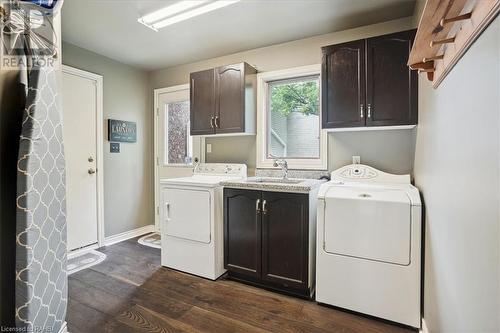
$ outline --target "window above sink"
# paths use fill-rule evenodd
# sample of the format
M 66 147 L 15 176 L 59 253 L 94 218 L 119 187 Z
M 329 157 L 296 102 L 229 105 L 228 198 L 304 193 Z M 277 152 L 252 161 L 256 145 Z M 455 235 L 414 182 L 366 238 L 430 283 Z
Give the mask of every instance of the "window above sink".
M 320 65 L 313 65 L 277 71 L 260 73 L 257 77 L 258 83 L 258 99 L 257 116 L 258 120 L 257 143 L 257 168 L 274 168 L 273 163 L 275 159 L 286 159 L 290 169 L 304 169 L 327 170 L 327 132 L 321 129 L 321 104 Z

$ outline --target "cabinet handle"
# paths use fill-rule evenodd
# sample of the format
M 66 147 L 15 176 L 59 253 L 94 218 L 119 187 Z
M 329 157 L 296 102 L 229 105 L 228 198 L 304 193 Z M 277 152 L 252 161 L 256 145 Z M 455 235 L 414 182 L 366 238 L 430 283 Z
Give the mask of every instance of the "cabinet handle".
M 260 211 L 260 199 L 257 199 L 256 202 L 256 212 L 259 213 Z
M 190 98 L 191 107 L 194 107 L 194 94 L 195 80 L 193 79 L 191 79 Z
M 367 115 L 368 118 L 371 118 L 371 104 L 368 104 L 367 107 L 368 114 Z
M 165 203 L 166 215 L 166 220 L 169 221 L 170 221 L 170 205 L 167 201 L 167 203 Z
M 220 127 L 220 121 L 218 116 L 215 116 L 215 120 L 214 124 L 215 122 L 215 127 L 218 128 Z
M 263 200 L 262 206 L 262 210 L 263 214 L 266 214 L 267 212 L 267 201 L 265 200 Z
M 214 127 L 214 116 L 212 116 L 210 121 L 210 125 L 213 130 Z
M 364 104 L 361 104 L 360 107 L 360 118 L 363 118 L 364 116 Z

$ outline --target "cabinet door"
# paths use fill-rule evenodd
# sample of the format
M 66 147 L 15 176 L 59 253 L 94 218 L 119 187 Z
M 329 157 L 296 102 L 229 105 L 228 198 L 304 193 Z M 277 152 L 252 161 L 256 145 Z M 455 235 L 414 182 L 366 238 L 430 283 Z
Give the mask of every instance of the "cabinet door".
M 191 95 L 190 99 L 191 103 L 190 121 L 191 135 L 199 135 L 214 134 L 215 129 L 214 125 L 215 117 L 215 106 L 214 83 L 214 69 L 207 70 L 193 73 L 190 74 L 190 91 Z
M 407 62 L 415 33 L 413 30 L 367 39 L 367 113 L 366 122 L 368 126 L 407 125 L 417 123 L 418 84 L 416 71 L 411 71 L 407 65 Z
M 263 192 L 262 197 L 263 201 L 262 212 L 262 279 L 269 282 L 278 283 L 282 286 L 296 288 L 306 288 L 308 284 L 308 220 L 309 216 L 308 211 L 308 195 L 304 194 L 281 193 L 277 192 Z
M 261 195 L 260 191 L 228 189 L 224 189 L 224 265 L 227 270 L 247 275 L 256 278 L 260 278 L 261 270 L 261 215 L 260 211 Z
M 225 133 L 242 132 L 245 128 L 245 82 L 244 63 L 233 65 L 216 68 L 216 133 Z
M 322 75 L 322 128 L 352 127 L 365 126 L 365 40 L 361 40 L 325 47 L 323 48 Z

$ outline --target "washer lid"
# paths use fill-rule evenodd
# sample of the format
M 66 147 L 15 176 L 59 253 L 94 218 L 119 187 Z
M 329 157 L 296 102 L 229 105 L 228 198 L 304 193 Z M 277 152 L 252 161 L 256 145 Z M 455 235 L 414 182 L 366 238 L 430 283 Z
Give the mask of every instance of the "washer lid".
M 323 248 L 328 253 L 361 259 L 384 262 L 393 264 L 406 265 L 410 264 L 411 236 L 411 204 L 410 199 L 405 191 L 396 189 L 385 189 L 381 187 L 343 186 L 333 186 L 326 192 L 325 199 Z
M 367 201 L 390 202 L 410 204 L 410 200 L 406 192 L 397 187 L 392 188 L 388 187 L 374 186 L 353 186 L 346 185 L 342 186 L 333 186 L 328 189 L 325 195 L 325 198 L 338 198 Z
M 190 186 L 211 187 L 215 187 L 219 185 L 223 181 L 242 178 L 241 177 L 221 176 L 196 175 L 195 175 L 189 177 L 163 179 L 159 182 L 163 185 L 171 185 Z

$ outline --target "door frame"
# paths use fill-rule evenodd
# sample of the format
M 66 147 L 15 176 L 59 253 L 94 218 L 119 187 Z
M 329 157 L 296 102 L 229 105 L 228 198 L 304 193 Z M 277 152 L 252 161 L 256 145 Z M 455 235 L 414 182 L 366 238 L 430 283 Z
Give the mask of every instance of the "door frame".
M 66 65 L 62 65 L 62 73 L 78 76 L 93 81 L 96 88 L 96 166 L 97 164 L 96 171 L 97 191 L 96 195 L 97 203 L 97 213 L 98 247 L 101 247 L 105 245 L 104 217 L 104 173 L 103 160 L 104 132 L 103 103 L 103 76 Z
M 154 94 L 153 117 L 154 153 L 154 158 L 153 162 L 154 166 L 154 193 L 155 231 L 160 232 L 160 204 L 159 181 L 159 150 L 158 134 L 159 118 L 159 95 L 166 93 L 170 93 L 178 91 L 186 90 L 190 91 L 190 84 L 182 84 L 173 86 L 155 89 L 153 90 Z M 198 136 L 201 140 L 200 164 L 201 163 L 205 162 L 205 140 L 204 136 Z M 171 166 L 174 167 L 187 167 L 183 165 Z

